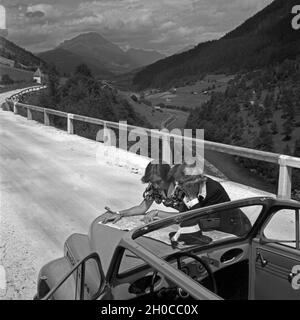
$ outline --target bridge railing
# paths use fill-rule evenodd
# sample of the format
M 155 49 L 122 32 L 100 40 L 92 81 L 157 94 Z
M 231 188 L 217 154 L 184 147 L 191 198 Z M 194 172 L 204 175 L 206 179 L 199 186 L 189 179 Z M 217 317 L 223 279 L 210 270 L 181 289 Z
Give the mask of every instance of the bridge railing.
M 204 149 L 246 158 L 275 164 L 279 166 L 279 171 L 277 195 L 278 198 L 287 199 L 291 199 L 292 179 L 292 169 L 295 168 L 300 169 L 300 158 L 279 154 L 242 147 L 235 146 L 203 140 L 199 142 L 204 144 Z M 18 94 L 13 96 L 6 100 L 7 103 L 13 103 L 13 112 L 17 114 L 19 107 L 27 109 L 27 119 L 32 121 L 32 111 L 42 112 L 44 116 L 44 124 L 48 126 L 50 125 L 49 115 L 53 115 L 65 118 L 67 119 L 67 132 L 70 134 L 74 134 L 74 121 L 78 121 L 86 123 L 100 125 L 104 127 L 110 127 L 121 131 L 123 125 L 125 130 L 140 129 L 153 134 L 154 130 L 135 126 L 127 125 L 126 126 L 121 123 L 113 122 L 95 118 L 88 117 L 77 114 L 72 114 L 52 109 L 29 105 L 17 102 L 16 96 L 20 96 L 22 94 L 43 89 L 46 86 L 41 86 L 39 87 L 27 89 Z M 193 138 L 188 138 L 173 134 L 163 132 L 159 131 L 159 136 L 166 136 L 169 138 L 189 140 L 196 143 L 197 139 Z

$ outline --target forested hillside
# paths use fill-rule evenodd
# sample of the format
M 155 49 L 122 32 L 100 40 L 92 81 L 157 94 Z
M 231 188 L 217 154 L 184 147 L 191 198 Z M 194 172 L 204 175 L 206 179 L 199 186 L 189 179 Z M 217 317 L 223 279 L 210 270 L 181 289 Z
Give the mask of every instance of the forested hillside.
M 234 30 L 218 40 L 201 43 L 193 49 L 186 52 L 169 57 L 151 65 L 138 72 L 133 80 L 133 84 L 139 89 L 143 89 L 151 87 L 156 87 L 165 88 L 175 86 L 179 86 L 190 80 L 200 79 L 205 74 L 214 72 L 223 73 L 231 73 L 244 72 L 260 68 L 282 62 L 286 59 L 294 59 L 300 52 L 300 30 L 294 30 L 291 26 L 292 14 L 290 9 L 300 1 L 294 0 L 275 0 L 268 6 Z
M 28 66 L 26 67 L 31 67 L 35 71 L 38 66 L 46 67 L 46 66 L 45 62 L 41 59 L 37 57 L 30 52 L 24 49 L 9 41 L 5 38 L 0 36 L 0 55 L 4 57 L 15 61 L 16 62 L 16 66 L 23 67 L 20 65 Z
M 229 84 L 225 93 L 214 93 L 209 101 L 200 108 L 192 110 L 186 127 L 205 129 L 205 139 L 235 145 L 300 157 L 300 56 L 294 60 L 287 60 L 274 66 L 236 76 Z M 248 167 L 274 182 L 277 181 L 278 167 L 260 162 L 240 159 L 244 166 Z M 295 171 L 294 178 L 294 187 L 300 188 L 300 174 Z
M 120 96 L 116 90 L 109 87 L 103 88 L 103 85 L 92 76 L 91 72 L 86 65 L 81 65 L 77 67 L 74 75 L 63 85 L 59 87 L 58 76 L 53 70 L 50 74 L 49 79 L 48 89 L 42 93 L 27 95 L 24 96 L 22 102 L 37 105 L 70 113 L 79 114 L 85 116 L 111 121 L 117 121 L 126 120 L 128 124 L 149 127 L 148 122 L 135 113 L 129 101 Z M 96 134 L 99 129 L 99 126 L 74 121 L 76 133 L 92 139 L 96 139 Z M 53 124 L 61 128 L 66 128 L 66 122 L 63 118 L 53 117 Z

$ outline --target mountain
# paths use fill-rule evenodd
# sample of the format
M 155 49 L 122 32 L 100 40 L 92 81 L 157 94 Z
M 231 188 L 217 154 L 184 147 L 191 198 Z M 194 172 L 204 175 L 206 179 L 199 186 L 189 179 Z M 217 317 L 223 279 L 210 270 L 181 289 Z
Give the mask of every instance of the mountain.
M 198 79 L 205 74 L 210 73 L 235 73 L 241 71 L 246 71 L 260 68 L 282 62 L 286 59 L 293 59 L 300 54 L 300 31 L 294 30 L 291 26 L 292 16 L 292 7 L 297 4 L 298 0 L 275 0 L 268 6 L 220 39 L 199 44 L 193 49 L 183 53 L 174 55 L 146 67 L 135 75 L 132 83 L 139 89 L 143 89 L 149 87 L 170 87 L 176 85 L 181 85 L 187 80 Z
M 74 65 L 84 62 L 90 67 L 95 75 L 106 73 L 108 75 L 113 73 L 116 74 L 129 71 L 138 66 L 131 58 L 126 55 L 126 53 L 117 46 L 104 38 L 99 34 L 95 32 L 91 32 L 89 33 L 81 34 L 70 40 L 66 40 L 53 50 L 40 53 L 39 56 L 44 58 L 47 61 L 51 61 L 58 67 L 61 72 L 67 72 L 74 71 Z
M 190 50 L 194 48 L 196 46 L 194 45 L 189 45 L 185 47 L 177 52 L 175 53 L 178 54 L 179 54 Z
M 0 56 L 15 61 L 16 64 L 22 65 L 26 67 L 32 68 L 32 70 L 36 70 L 37 67 L 46 67 L 46 63 L 40 58 L 36 56 L 30 52 L 18 46 L 12 42 L 1 36 L 0 37 Z
M 92 70 L 93 74 L 97 75 L 103 78 L 109 78 L 114 74 L 103 67 L 102 68 L 97 64 L 95 64 L 87 59 L 70 51 L 60 48 L 44 52 L 38 54 L 39 57 L 44 60 L 51 64 L 55 65 L 57 69 L 62 75 L 69 74 L 73 73 L 77 66 L 84 63 L 88 66 L 90 70 Z
M 166 56 L 154 50 L 147 50 L 131 48 L 132 49 L 127 50 L 126 53 L 132 60 L 140 66 L 145 66 L 153 63 L 159 60 L 166 58 Z

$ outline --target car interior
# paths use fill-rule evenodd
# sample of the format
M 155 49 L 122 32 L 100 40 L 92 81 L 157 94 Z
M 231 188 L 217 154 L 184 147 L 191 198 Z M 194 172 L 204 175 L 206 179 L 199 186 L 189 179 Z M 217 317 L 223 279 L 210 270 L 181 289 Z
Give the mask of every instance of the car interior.
M 285 289 L 274 298 L 285 298 L 285 291 L 288 297 L 299 298 L 299 293 L 291 288 L 288 278 L 290 265 L 286 263 L 300 264 L 300 251 L 294 250 L 296 241 L 286 244 L 275 241 L 276 249 L 270 258 L 275 257 L 268 265 L 260 253 L 262 249 L 272 253 L 274 244 L 270 246 L 257 244 L 253 247 L 252 242 L 234 227 L 229 229 L 228 225 L 222 230 L 215 224 L 212 230 L 211 226 L 203 230 L 203 234 L 211 236 L 212 240 L 209 244 L 198 245 L 192 250 L 187 250 L 185 246 L 178 246 L 175 251 L 166 246 L 164 241 L 155 240 L 149 241 L 142 237 L 139 243 L 169 262 L 174 268 L 183 272 L 191 278 L 223 299 L 234 300 L 245 300 L 254 298 L 250 291 L 251 272 L 257 272 L 257 278 L 269 276 L 265 283 L 252 284 L 256 295 L 261 295 L 262 299 L 272 298 L 272 290 L 266 285 L 267 281 L 273 281 L 274 286 L 281 280 L 280 286 Z M 120 264 L 118 274 L 112 285 L 112 293 L 115 299 L 139 299 L 192 299 L 189 295 L 158 271 L 149 266 L 139 258 L 126 249 Z M 291 218 L 300 215 L 298 211 L 281 209 L 273 216 L 280 219 L 275 224 L 281 226 L 280 230 L 286 229 L 288 236 L 295 234 L 295 226 Z M 247 215 L 249 221 L 253 226 L 262 209 L 259 205 L 240 209 Z M 267 224 L 274 230 L 274 219 L 272 216 Z M 285 216 L 286 226 L 285 226 L 281 216 Z M 291 212 L 290 218 L 286 215 Z M 255 253 L 254 260 L 251 255 Z M 290 253 L 285 257 L 285 252 Z
M 239 244 L 229 244 L 220 248 L 209 251 L 206 249 L 204 253 L 200 250 L 191 254 L 180 252 L 166 259 L 173 267 L 180 270 L 199 283 L 219 296 L 224 299 L 236 300 L 243 300 L 248 299 L 249 265 L 249 257 L 250 245 L 246 241 Z M 162 299 L 192 299 L 189 295 L 175 285 L 172 280 L 167 278 L 146 264 L 144 264 L 132 272 L 123 273 L 118 275 L 114 282 L 112 293 L 115 299 Z M 131 257 L 131 259 L 139 259 L 127 250 L 125 250 L 124 257 Z

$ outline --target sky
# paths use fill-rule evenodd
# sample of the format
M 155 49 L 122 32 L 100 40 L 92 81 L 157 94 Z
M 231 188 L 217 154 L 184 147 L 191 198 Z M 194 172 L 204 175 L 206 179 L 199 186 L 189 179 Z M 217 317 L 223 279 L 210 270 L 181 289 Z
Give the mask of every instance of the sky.
M 236 27 L 257 12 L 272 2 L 272 0 L 96 0 L 0 0 L 0 4 L 6 8 L 6 15 L 8 34 L 8 39 L 34 53 L 52 49 L 64 41 L 72 38 L 81 33 L 93 31 L 99 32 L 104 37 L 124 49 L 139 48 L 150 50 L 156 50 L 168 55 L 176 53 L 184 48 L 204 41 L 217 39 Z

